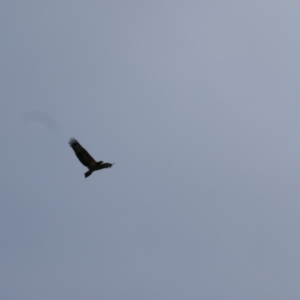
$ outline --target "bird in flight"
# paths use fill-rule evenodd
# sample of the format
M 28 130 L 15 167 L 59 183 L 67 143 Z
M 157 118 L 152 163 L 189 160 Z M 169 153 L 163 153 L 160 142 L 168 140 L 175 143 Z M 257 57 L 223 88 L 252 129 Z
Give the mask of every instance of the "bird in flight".
M 71 146 L 80 162 L 89 169 L 84 175 L 87 177 L 89 176 L 95 171 L 106 168 L 110 168 L 114 165 L 110 163 L 103 163 L 103 161 L 96 162 L 92 156 L 82 147 L 76 139 L 72 138 L 69 141 L 69 145 Z

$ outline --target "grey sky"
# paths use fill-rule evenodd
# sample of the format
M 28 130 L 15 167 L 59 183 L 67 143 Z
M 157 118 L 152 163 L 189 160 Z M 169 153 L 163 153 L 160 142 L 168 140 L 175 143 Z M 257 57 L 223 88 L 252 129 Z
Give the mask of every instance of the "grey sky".
M 23 123 L 27 124 L 34 123 L 38 123 L 42 124 L 50 131 L 56 131 L 57 129 L 57 125 L 53 117 L 47 113 L 42 111 L 30 111 L 23 114 L 21 119 Z
M 0 188 L 0 297 L 6 300 L 147 299 L 191 299 L 266 300 L 299 299 L 300 295 L 300 200 L 300 142 L 299 133 L 300 117 L 299 64 L 300 42 L 300 2 L 270 1 L 123 1 L 0 1 L 0 8 L 0 97 L 1 176 Z M 96 159 L 116 163 L 113 168 L 96 172 L 87 179 L 83 178 L 85 170 L 67 143 L 74 136 Z M 36 111 L 46 113 L 58 125 L 55 131 L 49 132 L 44 122 L 21 122 L 22 115 Z

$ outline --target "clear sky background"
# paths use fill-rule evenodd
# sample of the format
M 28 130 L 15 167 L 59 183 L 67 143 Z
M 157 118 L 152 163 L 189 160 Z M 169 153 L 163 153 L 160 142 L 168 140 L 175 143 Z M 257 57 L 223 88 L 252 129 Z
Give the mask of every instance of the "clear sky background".
M 198 299 L 231 300 L 300 299 L 300 289 L 300 34 L 300 3 L 296 1 L 0 1 L 0 167 L 0 298 L 6 300 L 78 300 L 83 299 L 166 300 Z M 86 168 L 78 161 L 67 142 L 73 136 L 97 159 L 115 163 L 114 168 L 98 171 L 85 180 Z

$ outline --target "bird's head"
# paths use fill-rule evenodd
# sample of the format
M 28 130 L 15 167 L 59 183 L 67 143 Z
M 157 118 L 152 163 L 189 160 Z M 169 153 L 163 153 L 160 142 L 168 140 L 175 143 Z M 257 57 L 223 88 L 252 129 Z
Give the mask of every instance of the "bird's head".
M 100 167 L 101 167 L 101 169 L 106 168 L 110 168 L 115 164 L 113 163 L 114 164 L 108 163 L 102 163 Z
M 100 167 L 103 163 L 103 161 L 99 161 L 98 163 L 97 161 L 97 167 Z

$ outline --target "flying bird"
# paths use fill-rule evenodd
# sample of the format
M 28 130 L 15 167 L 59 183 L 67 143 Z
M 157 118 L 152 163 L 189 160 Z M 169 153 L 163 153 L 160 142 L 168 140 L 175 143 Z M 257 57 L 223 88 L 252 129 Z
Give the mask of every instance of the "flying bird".
M 110 163 L 103 163 L 103 161 L 96 162 L 92 156 L 82 147 L 76 139 L 72 138 L 69 141 L 69 145 L 71 146 L 80 162 L 90 170 L 84 174 L 86 178 L 87 177 L 89 176 L 95 171 L 106 168 L 110 168 L 114 165 Z

